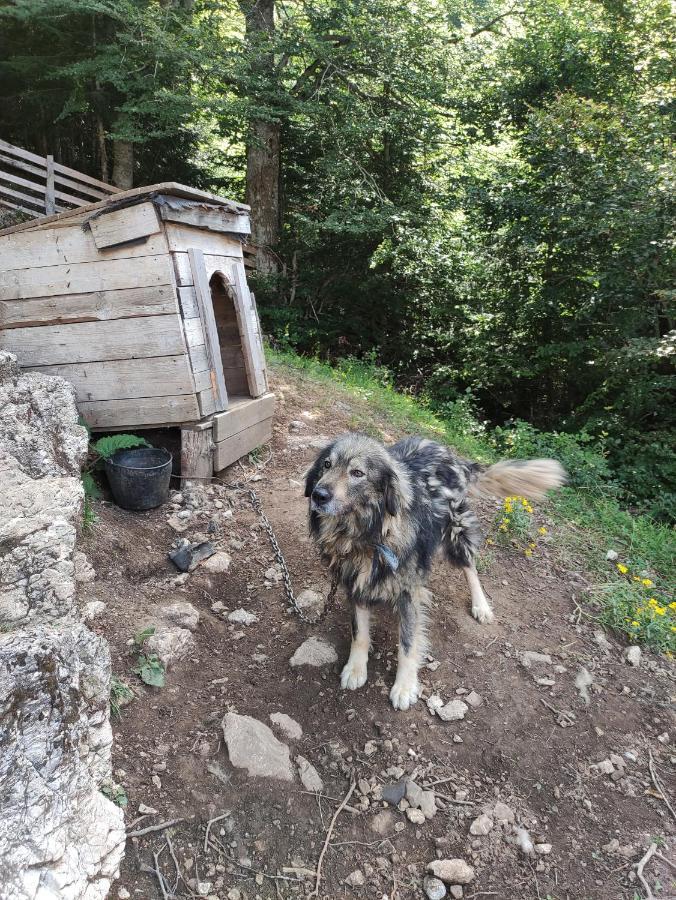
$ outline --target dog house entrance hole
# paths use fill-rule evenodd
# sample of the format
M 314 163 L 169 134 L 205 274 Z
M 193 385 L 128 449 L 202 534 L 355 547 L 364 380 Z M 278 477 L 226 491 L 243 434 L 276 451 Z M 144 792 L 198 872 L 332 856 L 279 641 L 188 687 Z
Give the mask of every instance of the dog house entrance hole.
M 232 291 L 221 274 L 215 272 L 209 282 L 218 335 L 226 388 L 230 405 L 236 400 L 251 397 L 241 340 L 241 330 L 238 312 Z

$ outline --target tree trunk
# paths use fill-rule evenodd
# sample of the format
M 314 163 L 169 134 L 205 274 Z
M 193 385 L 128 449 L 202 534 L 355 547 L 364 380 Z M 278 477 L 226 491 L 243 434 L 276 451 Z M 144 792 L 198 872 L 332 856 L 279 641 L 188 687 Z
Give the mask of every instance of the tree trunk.
M 134 150 L 132 142 L 117 140 L 113 142 L 113 171 L 112 180 L 113 184 L 122 189 L 129 189 L 133 187 Z
M 276 252 L 280 234 L 280 142 L 281 126 L 279 122 L 256 118 L 250 121 L 247 137 L 246 201 L 251 207 L 252 234 L 251 241 L 256 253 L 256 265 L 259 272 L 272 275 L 278 271 L 278 258 Z M 245 16 L 247 41 L 252 55 L 251 70 L 258 78 L 271 83 L 275 76 L 274 52 L 265 49 L 266 41 L 274 33 L 275 0 L 240 0 L 240 7 Z

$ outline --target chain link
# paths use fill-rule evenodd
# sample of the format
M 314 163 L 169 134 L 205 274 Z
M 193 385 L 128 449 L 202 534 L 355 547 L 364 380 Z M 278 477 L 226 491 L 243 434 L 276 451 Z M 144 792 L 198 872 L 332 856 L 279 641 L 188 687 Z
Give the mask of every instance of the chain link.
M 319 624 L 327 615 L 335 600 L 338 587 L 338 572 L 334 573 L 329 592 L 323 611 L 314 619 L 309 618 L 300 607 L 292 588 L 289 570 L 283 553 L 278 543 L 272 526 L 263 510 L 261 501 L 255 490 L 247 488 L 249 499 L 254 510 L 258 515 L 263 526 L 268 536 L 270 544 L 282 572 L 285 593 L 290 604 L 301 620 L 307 624 L 314 625 Z

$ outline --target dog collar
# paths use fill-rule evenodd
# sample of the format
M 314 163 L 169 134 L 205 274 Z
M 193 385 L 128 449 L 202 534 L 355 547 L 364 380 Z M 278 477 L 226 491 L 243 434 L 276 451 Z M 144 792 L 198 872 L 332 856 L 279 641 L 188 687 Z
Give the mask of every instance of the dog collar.
M 393 572 L 396 572 L 399 566 L 399 560 L 396 554 L 388 547 L 382 544 L 376 544 L 375 546 L 378 551 L 385 562 Z

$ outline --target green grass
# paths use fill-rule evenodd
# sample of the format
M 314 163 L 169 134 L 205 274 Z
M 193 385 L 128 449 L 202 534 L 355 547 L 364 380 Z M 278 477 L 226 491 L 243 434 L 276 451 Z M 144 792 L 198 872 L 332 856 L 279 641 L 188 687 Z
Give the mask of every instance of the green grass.
M 561 489 L 543 506 L 543 510 L 555 526 L 556 552 L 571 566 L 583 565 L 593 583 L 588 599 L 589 611 L 601 623 L 623 634 L 629 639 L 670 655 L 676 652 L 676 611 L 669 607 L 676 582 L 676 542 L 673 529 L 644 515 L 634 515 L 623 508 L 601 481 L 596 485 Z M 352 415 L 350 426 L 380 438 L 380 425 L 399 434 L 421 433 L 451 446 L 464 456 L 487 464 L 496 460 L 495 439 L 459 404 L 448 418 L 437 415 L 426 403 L 393 389 L 388 371 L 353 360 L 344 360 L 335 368 L 315 359 L 299 357 L 293 353 L 267 350 L 271 364 L 282 377 L 286 373 L 296 381 L 330 386 L 327 403 L 342 393 L 350 404 Z M 653 580 L 655 600 L 667 611 L 662 615 L 646 614 L 644 586 L 630 579 L 639 577 Z M 606 560 L 607 550 L 618 552 L 618 561 Z M 616 562 L 627 567 L 628 574 L 619 572 Z M 630 623 L 640 622 L 639 628 Z

